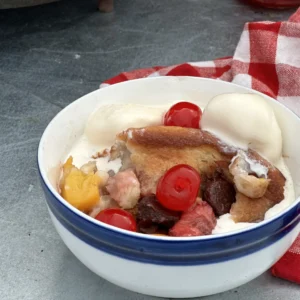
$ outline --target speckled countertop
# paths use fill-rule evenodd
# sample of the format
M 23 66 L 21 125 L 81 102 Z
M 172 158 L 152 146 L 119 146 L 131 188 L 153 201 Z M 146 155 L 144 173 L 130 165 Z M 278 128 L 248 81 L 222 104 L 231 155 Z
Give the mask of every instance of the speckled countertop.
M 78 261 L 63 244 L 51 223 L 38 179 L 36 160 L 38 142 L 44 129 L 57 112 L 74 100 L 87 93 L 98 88 L 100 82 L 122 71 L 155 65 L 165 65 L 188 61 L 207 60 L 232 54 L 238 41 L 244 23 L 253 20 L 283 20 L 290 15 L 292 11 L 270 11 L 254 9 L 233 0 L 160 0 L 144 1 L 138 0 L 116 1 L 116 11 L 112 14 L 101 14 L 96 11 L 96 1 L 76 0 L 65 1 L 38 7 L 9 11 L 0 11 L 0 300 L 66 300 L 127 299 L 144 300 L 157 299 L 126 291 L 96 276 Z M 272 277 L 268 272 L 255 280 L 237 289 L 222 294 L 202 298 L 208 300 L 293 300 L 300 299 L 300 286 Z

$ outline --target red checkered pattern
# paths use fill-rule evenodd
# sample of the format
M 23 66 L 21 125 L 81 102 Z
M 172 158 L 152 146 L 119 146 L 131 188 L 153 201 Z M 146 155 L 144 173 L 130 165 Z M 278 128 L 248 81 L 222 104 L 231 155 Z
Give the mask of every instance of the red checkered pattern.
M 275 276 L 290 280 L 296 283 L 300 283 L 300 237 L 299 235 L 297 239 L 295 242 L 289 250 L 272 268 L 272 274 Z
M 160 66 L 144 69 L 130 71 L 122 73 L 106 81 L 99 86 L 101 87 L 133 79 L 157 76 L 191 76 L 211 78 L 233 82 L 240 85 L 260 91 L 276 99 L 288 107 L 300 116 L 300 8 L 292 15 L 288 21 L 282 22 L 256 22 L 246 23 L 233 57 L 227 57 L 205 62 L 192 62 L 171 66 L 164 67 Z M 300 235 L 294 245 L 272 269 L 272 273 L 276 276 L 300 283 Z

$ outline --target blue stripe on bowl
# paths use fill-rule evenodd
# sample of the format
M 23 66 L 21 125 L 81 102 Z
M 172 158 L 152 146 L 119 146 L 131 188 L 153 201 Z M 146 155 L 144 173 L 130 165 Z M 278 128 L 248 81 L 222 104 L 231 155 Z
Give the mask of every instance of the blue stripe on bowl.
M 95 224 L 80 216 L 63 204 L 49 189 L 41 176 L 41 182 L 49 208 L 61 224 L 74 235 L 83 241 L 92 246 L 107 253 L 130 260 L 154 264 L 165 265 L 195 265 L 222 262 L 241 257 L 257 251 L 264 248 L 281 239 L 293 229 L 297 226 L 300 220 L 300 203 L 280 217 L 258 228 L 250 230 L 246 232 L 233 234 L 229 236 L 217 237 L 213 239 L 177 241 L 175 240 L 163 240 L 147 239 L 137 236 L 128 235 L 125 233 L 115 231 L 104 227 L 100 224 Z

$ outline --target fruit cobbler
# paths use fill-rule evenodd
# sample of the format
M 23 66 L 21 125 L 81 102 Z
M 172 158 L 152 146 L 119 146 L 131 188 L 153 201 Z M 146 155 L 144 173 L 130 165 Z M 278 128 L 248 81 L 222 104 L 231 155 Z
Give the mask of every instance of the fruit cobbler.
M 91 117 L 90 124 L 96 124 L 99 117 L 103 119 L 107 115 L 113 119 L 113 114 L 117 111 L 131 121 L 130 126 L 126 127 L 110 125 L 97 126 L 97 130 L 87 130 L 86 142 L 90 137 L 90 142 L 97 151 L 86 156 L 87 160 L 74 163 L 77 151 L 71 151 L 63 165 L 59 186 L 60 195 L 73 206 L 101 222 L 127 230 L 147 234 L 177 237 L 186 237 L 207 235 L 225 232 L 250 226 L 272 216 L 288 206 L 293 196 L 293 188 L 291 178 L 282 158 L 282 147 L 281 132 L 273 111 L 260 96 L 248 94 L 225 94 L 213 98 L 203 110 L 195 103 L 179 102 L 156 111 L 156 117 L 150 120 L 151 110 L 137 113 L 132 109 L 127 110 L 117 104 L 101 109 Z M 107 141 L 107 145 L 101 144 L 101 137 Z

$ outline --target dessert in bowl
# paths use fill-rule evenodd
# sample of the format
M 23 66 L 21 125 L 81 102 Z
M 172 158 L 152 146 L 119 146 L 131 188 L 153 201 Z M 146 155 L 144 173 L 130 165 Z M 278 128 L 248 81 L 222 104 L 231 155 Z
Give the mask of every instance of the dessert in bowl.
M 57 230 L 68 247 L 86 266 L 99 275 L 116 284 L 131 290 L 150 295 L 169 297 L 193 297 L 213 294 L 233 288 L 251 280 L 265 271 L 283 255 L 299 233 L 299 158 L 300 143 L 294 139 L 300 126 L 299 118 L 281 104 L 262 94 L 230 83 L 208 79 L 184 77 L 164 77 L 136 80 L 111 86 L 85 96 L 71 104 L 56 116 L 46 129 L 39 146 L 39 167 L 50 215 Z M 180 114 L 184 109 L 188 114 L 188 118 L 181 118 Z M 187 100 L 189 107 L 175 105 Z

